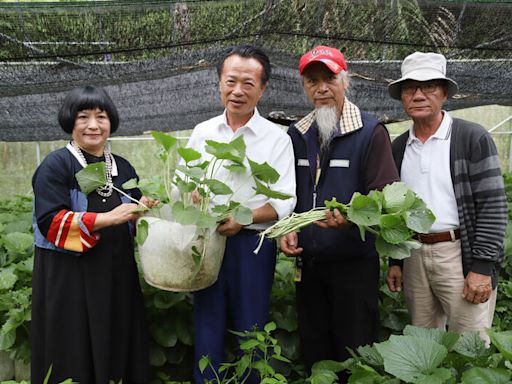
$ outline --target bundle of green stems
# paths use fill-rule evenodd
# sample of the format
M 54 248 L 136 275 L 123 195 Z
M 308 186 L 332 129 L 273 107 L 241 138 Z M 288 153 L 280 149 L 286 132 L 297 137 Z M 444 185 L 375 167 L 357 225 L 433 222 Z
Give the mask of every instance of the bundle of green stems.
M 277 239 L 291 232 L 295 232 L 317 221 L 324 220 L 325 216 L 326 207 L 319 207 L 309 211 L 298 213 L 293 213 L 288 217 L 280 220 L 259 234 L 260 238 L 258 246 L 254 252 L 257 254 L 265 237 L 272 239 Z

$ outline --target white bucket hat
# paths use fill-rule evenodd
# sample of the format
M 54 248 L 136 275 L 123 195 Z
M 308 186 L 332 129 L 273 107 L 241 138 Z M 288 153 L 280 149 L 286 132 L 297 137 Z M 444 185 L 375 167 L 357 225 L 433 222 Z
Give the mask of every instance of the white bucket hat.
M 446 76 L 446 58 L 441 54 L 429 52 L 425 53 L 421 52 L 415 52 L 404 59 L 401 66 L 401 70 L 402 78 L 392 82 L 388 86 L 388 91 L 391 97 L 398 100 L 401 100 L 401 83 L 407 80 L 422 81 L 426 81 L 442 79 L 447 81 L 448 91 L 448 98 L 452 96 L 458 92 L 458 86 L 456 82 Z

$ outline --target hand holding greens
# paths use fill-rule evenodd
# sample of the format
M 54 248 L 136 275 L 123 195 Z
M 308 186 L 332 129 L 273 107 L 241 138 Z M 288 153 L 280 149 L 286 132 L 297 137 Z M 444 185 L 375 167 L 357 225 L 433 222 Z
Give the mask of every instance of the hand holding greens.
M 372 191 L 367 195 L 363 195 L 357 192 L 353 194 L 351 201 L 347 204 L 340 203 L 334 198 L 330 201 L 325 201 L 325 207 L 319 207 L 303 213 L 294 213 L 287 218 L 281 220 L 261 233 L 261 242 L 265 236 L 272 239 L 281 237 L 291 232 L 297 231 L 317 221 L 325 219 L 325 210 L 331 210 L 338 209 L 348 221 L 358 226 L 362 240 L 365 240 L 365 233 L 369 232 L 376 236 L 376 249 L 380 256 L 401 259 L 409 257 L 411 249 L 416 249 L 420 247 L 419 243 L 412 239 L 414 233 L 427 233 L 435 220 L 435 216 L 418 196 L 402 182 L 396 182 L 387 186 L 381 191 Z

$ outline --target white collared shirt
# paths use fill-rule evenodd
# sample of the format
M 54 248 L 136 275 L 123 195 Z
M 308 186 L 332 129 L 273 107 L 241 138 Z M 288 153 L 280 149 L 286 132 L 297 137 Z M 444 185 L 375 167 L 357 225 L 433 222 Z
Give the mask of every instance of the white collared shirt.
M 401 169 L 401 179 L 423 199 L 426 204 L 436 216 L 436 220 L 430 229 L 430 233 L 446 231 L 460 227 L 457 207 L 450 170 L 450 149 L 452 118 L 443 110 L 444 115 L 441 124 L 436 132 L 423 143 L 415 136 L 413 128 L 409 128 L 409 137 L 407 142 Z
M 262 195 L 254 195 L 255 184 L 250 174 L 250 167 L 246 160 L 246 171 L 242 173 L 228 171 L 224 167 L 220 167 L 216 173 L 215 178 L 225 183 L 235 192 L 232 200 L 239 202 L 251 209 L 258 208 L 268 203 L 276 210 L 279 219 L 286 217 L 293 211 L 296 201 L 296 192 L 294 156 L 291 140 L 284 130 L 262 117 L 255 108 L 254 114 L 247 124 L 234 132 L 227 124 L 226 112 L 220 115 L 199 124 L 195 127 L 188 142 L 187 146 L 196 150 L 203 155 L 200 161 L 211 160 L 212 156 L 205 151 L 205 140 L 212 140 L 227 143 L 242 135 L 246 146 L 247 157 L 256 162 L 261 163 L 266 162 L 276 170 L 280 176 L 279 180 L 271 186 L 273 190 L 293 196 L 286 200 L 271 199 Z M 213 204 L 225 204 L 229 196 L 222 195 L 214 197 Z M 269 224 L 252 224 L 247 228 L 256 229 L 265 229 Z

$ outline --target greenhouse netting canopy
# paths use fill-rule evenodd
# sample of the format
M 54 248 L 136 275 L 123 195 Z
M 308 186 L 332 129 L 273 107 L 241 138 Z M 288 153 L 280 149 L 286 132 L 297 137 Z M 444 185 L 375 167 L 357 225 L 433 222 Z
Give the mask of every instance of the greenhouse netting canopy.
M 459 83 L 460 92 L 444 106 L 449 110 L 491 104 L 512 105 L 512 3 L 446 3 L 442 5 L 420 4 L 414 1 L 390 1 L 355 2 L 343 1 L 256 0 L 252 1 L 127 1 L 52 3 L 0 3 L 0 141 L 40 141 L 67 138 L 58 126 L 56 116 L 65 94 L 74 87 L 89 84 L 105 86 L 120 111 L 121 125 L 116 135 L 138 135 L 150 130 L 171 131 L 191 129 L 198 123 L 222 112 L 218 89 L 216 63 L 227 47 L 241 43 L 258 45 L 271 57 L 272 79 L 258 108 L 264 116 L 282 110 L 283 121 L 306 114 L 311 108 L 303 93 L 297 66 L 300 55 L 317 44 L 336 46 L 346 55 L 351 76 L 349 99 L 384 122 L 405 119 L 401 104 L 387 95 L 387 83 L 400 77 L 400 62 L 406 55 L 415 51 L 433 51 L 443 53 L 448 59 L 447 75 Z

